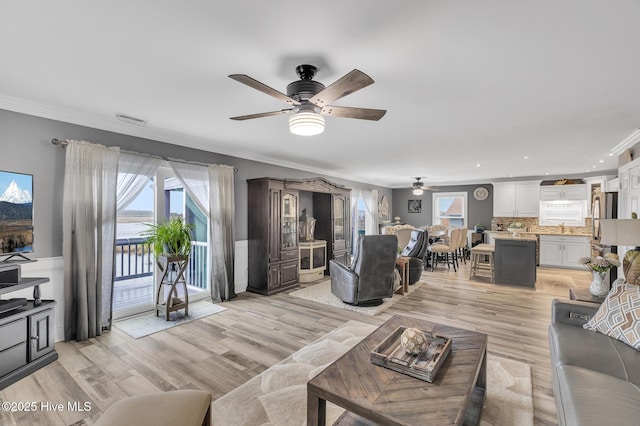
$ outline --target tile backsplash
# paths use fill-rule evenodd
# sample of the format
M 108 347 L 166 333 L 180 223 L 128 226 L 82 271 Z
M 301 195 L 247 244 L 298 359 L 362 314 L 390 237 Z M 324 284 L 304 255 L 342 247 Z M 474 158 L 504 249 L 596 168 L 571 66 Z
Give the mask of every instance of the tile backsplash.
M 502 224 L 502 228 L 505 232 L 509 224 L 513 222 L 521 222 L 525 227 L 526 231 L 538 233 L 560 233 L 560 228 L 557 226 L 544 226 L 538 225 L 538 218 L 534 217 L 493 217 L 491 224 L 491 231 L 498 231 L 498 224 Z M 585 218 L 585 226 L 581 227 L 573 226 L 564 226 L 564 233 L 567 233 L 579 235 L 592 235 L 592 218 Z

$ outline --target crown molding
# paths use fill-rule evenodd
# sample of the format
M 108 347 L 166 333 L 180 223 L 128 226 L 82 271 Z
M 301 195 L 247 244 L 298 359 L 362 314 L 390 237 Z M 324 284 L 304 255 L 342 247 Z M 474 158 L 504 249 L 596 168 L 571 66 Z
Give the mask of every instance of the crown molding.
M 617 145 L 611 149 L 611 153 L 618 155 L 622 154 L 626 150 L 633 147 L 636 144 L 640 142 L 640 129 L 637 129 L 633 132 Z
M 246 151 L 232 148 L 228 145 L 219 143 L 210 139 L 200 137 L 150 126 L 143 127 L 122 123 L 115 115 L 111 118 L 95 114 L 91 114 L 67 108 L 47 105 L 0 94 L 0 108 L 19 113 L 87 127 L 176 145 L 188 147 L 205 151 L 273 165 L 347 180 L 375 186 L 389 187 L 389 183 L 381 182 L 365 181 L 361 177 L 342 174 L 308 166 L 300 163 L 283 160 Z M 64 135 L 51 135 L 51 137 L 64 138 Z

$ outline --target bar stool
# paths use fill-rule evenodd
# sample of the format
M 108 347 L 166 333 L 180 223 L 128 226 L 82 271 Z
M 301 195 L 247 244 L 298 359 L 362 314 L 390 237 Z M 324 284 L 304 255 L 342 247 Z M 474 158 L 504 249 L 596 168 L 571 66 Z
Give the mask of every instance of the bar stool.
M 469 279 L 472 279 L 475 274 L 479 271 L 489 271 L 492 284 L 494 281 L 494 261 L 495 245 L 487 244 L 479 244 L 472 248 L 471 249 L 470 268 Z M 489 262 L 481 262 L 481 257 L 488 256 Z

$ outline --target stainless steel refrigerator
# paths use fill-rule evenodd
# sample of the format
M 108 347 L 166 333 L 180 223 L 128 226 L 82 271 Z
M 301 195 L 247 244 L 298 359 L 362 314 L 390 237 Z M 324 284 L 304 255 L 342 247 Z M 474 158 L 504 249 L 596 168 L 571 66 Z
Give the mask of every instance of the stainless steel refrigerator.
M 617 246 L 603 246 L 600 242 L 601 237 L 600 222 L 601 219 L 616 219 L 618 215 L 618 192 L 600 192 L 593 195 L 592 200 L 592 256 L 603 256 L 608 253 L 617 253 Z M 617 268 L 612 268 L 609 275 L 611 284 L 617 278 Z

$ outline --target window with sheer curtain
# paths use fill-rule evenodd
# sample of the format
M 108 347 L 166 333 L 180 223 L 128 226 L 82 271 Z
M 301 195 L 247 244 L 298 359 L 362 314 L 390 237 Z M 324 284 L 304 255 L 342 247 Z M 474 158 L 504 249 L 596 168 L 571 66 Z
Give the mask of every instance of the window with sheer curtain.
M 447 193 L 432 193 L 433 207 L 433 225 L 437 224 L 446 226 L 450 228 L 458 228 L 465 227 L 467 223 L 468 211 L 467 192 L 451 192 Z

